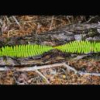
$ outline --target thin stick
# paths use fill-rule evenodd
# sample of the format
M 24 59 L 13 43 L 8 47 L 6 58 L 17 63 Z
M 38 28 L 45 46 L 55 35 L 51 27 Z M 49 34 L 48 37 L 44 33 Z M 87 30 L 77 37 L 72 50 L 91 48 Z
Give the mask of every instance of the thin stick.
M 91 19 L 90 17 L 88 21 L 85 22 L 88 23 L 93 19 L 99 16 L 91 16 Z
M 18 21 L 15 16 L 12 16 L 13 18 L 20 28 L 21 28 L 21 26 L 19 22 Z
M 50 83 L 48 80 L 40 71 L 36 70 L 34 71 L 36 72 L 48 83 Z
M 52 28 L 54 18 L 54 16 L 52 16 L 51 23 L 49 29 L 50 31 Z
M 69 24 L 71 24 L 71 22 L 69 18 L 72 16 L 67 16 L 67 21 L 68 19 Z
M 36 35 L 38 33 L 38 29 L 42 26 L 38 23 L 36 31 Z
M 100 76 L 100 73 L 91 73 L 79 71 L 78 73 L 81 75 L 85 75 L 96 76 Z
M 0 23 L 2 26 L 3 22 L 0 18 Z
M 33 71 L 41 69 L 50 68 L 54 67 L 63 66 L 63 64 L 61 63 L 56 63 L 58 64 L 54 64 L 41 66 L 36 67 L 36 66 L 24 68 L 17 69 L 17 71 Z
M 69 72 L 71 70 L 75 72 L 76 73 L 78 73 L 78 71 L 65 63 L 63 63 L 63 66 L 67 68 Z
M 87 55 L 81 55 L 76 57 L 75 56 L 74 60 L 79 60 L 83 58 L 89 56 Z
M 82 75 L 87 75 L 85 74 L 95 76 L 100 76 L 100 73 L 90 73 L 86 72 L 78 71 L 74 68 L 70 66 L 65 63 L 56 63 L 58 64 L 47 65 L 41 66 L 35 67 L 37 66 L 28 68 L 17 69 L 17 71 L 34 71 L 39 69 L 50 68 L 59 66 L 63 66 L 67 68 L 69 72 L 70 71 L 74 71 L 76 75 L 77 74 Z
M 11 70 L 7 67 L 0 67 L 0 71 L 6 71 Z
M 89 75 L 96 76 L 100 76 L 100 73 L 90 73 L 86 72 L 78 71 L 74 68 L 70 66 L 65 63 L 59 63 L 55 64 L 47 65 L 41 66 L 37 66 L 36 68 L 36 66 L 24 68 L 21 68 L 17 69 L 19 68 L 14 68 L 14 70 L 22 72 L 29 71 L 35 71 L 41 69 L 50 68 L 54 67 L 63 66 L 67 68 L 69 72 L 70 71 L 74 71 L 76 73 L 74 74 L 85 75 Z M 6 71 L 11 70 L 7 67 L 3 67 L 1 68 L 0 66 L 0 71 Z
M 9 25 L 10 23 L 11 25 L 11 23 L 8 17 L 6 15 L 5 17 L 7 21 Z

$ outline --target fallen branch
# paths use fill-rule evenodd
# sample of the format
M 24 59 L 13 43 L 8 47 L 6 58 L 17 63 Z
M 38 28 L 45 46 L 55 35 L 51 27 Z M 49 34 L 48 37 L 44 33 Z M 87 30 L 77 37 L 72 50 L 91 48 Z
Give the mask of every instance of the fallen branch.
M 36 66 L 24 68 L 16 69 L 18 71 L 23 71 L 21 72 L 28 71 L 33 71 L 41 69 L 50 68 L 54 67 L 63 66 L 63 63 L 59 63 L 55 64 L 48 65 L 40 66 Z
M 14 70 L 22 72 L 23 72 L 27 71 L 25 72 L 31 71 L 35 71 L 40 75 L 48 82 L 48 80 L 38 71 L 36 70 L 42 69 L 55 67 L 62 66 L 66 67 L 68 71 L 73 71 L 75 74 L 84 75 L 99 76 L 100 76 L 100 73 L 92 73 L 86 72 L 78 71 L 74 68 L 70 66 L 65 63 L 59 63 L 55 64 L 48 65 L 40 66 L 36 66 L 23 68 L 17 68 L 11 69 Z M 0 67 L 0 71 L 6 71 L 11 70 L 10 68 L 6 67 L 2 67 L 1 69 Z
M 0 67 L 0 71 L 7 71 L 11 69 L 8 67 Z
M 73 68 L 65 63 L 64 62 L 64 66 L 70 71 L 71 70 L 75 72 L 75 74 L 84 75 L 96 76 L 100 76 L 100 73 L 92 73 L 86 72 L 78 71 L 74 68 Z

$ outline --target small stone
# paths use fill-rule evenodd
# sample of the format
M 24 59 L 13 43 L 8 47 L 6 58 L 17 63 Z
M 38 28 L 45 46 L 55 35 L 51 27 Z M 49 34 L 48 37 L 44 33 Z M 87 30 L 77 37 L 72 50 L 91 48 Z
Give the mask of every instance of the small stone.
M 0 59 L 0 65 L 5 65 L 5 62 L 1 56 Z
M 75 40 L 82 40 L 82 35 L 75 35 L 74 38 L 75 36 Z
M 100 33 L 100 28 L 99 29 L 98 27 L 97 32 Z
M 92 38 L 94 39 L 92 40 L 100 40 L 100 36 L 96 36 Z
M 6 65 L 16 65 L 15 61 L 11 58 L 7 57 L 7 60 L 5 61 Z
M 88 38 L 86 38 L 86 40 L 90 40 L 89 41 L 94 39 L 91 37 Z

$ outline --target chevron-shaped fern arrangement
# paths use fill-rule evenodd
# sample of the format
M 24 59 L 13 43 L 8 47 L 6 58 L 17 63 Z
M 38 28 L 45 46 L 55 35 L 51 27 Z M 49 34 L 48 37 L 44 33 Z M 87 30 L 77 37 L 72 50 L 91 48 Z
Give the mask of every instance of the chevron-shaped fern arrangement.
M 60 46 L 54 47 L 57 49 L 62 51 L 63 52 L 76 53 L 84 53 L 95 52 L 93 53 L 97 52 L 100 52 L 100 43 L 99 42 L 95 42 L 83 41 L 74 41 Z
M 53 47 L 48 46 L 34 45 L 19 45 L 15 46 L 10 46 L 12 47 L 6 46 L 1 48 L 0 51 L 0 56 L 5 56 L 18 57 L 29 57 L 43 54 L 44 52 L 48 52 L 48 51 L 53 49 Z
M 0 56 L 4 56 L 17 57 L 28 57 L 40 55 L 53 49 L 57 49 L 63 52 L 74 53 L 83 53 L 96 52 L 100 52 L 100 43 L 98 42 L 81 41 L 80 41 L 74 41 L 63 45 L 54 47 L 42 45 L 35 45 L 37 44 L 33 45 L 29 44 L 30 45 L 24 45 L 10 46 L 12 47 L 6 46 L 1 48 L 0 51 Z

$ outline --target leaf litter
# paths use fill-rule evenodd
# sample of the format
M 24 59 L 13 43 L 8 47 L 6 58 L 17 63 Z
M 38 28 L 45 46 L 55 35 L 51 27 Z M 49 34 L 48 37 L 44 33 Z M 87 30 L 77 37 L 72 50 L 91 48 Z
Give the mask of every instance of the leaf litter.
M 1 27 L 0 36 L 1 39 L 5 39 L 5 41 L 11 37 L 13 37 L 13 38 L 21 36 L 22 37 L 32 33 L 36 34 L 40 34 L 43 32 L 47 32 L 47 31 L 55 29 L 68 24 L 73 23 L 85 22 L 86 20 L 85 16 L 75 16 L 77 17 L 71 16 L 30 16 L 26 15 L 28 16 L 9 16 L 11 17 L 5 16 L 0 16 L 0 29 Z M 100 84 L 100 77 L 96 76 L 83 75 L 81 76 L 76 74 L 71 71 L 70 72 L 65 68 L 61 66 L 61 67 L 52 68 L 44 69 L 39 70 L 41 74 L 43 74 L 48 80 L 50 84 Z M 99 72 L 100 74 L 100 62 L 99 60 L 89 59 L 88 58 L 86 59 L 82 58 L 78 60 L 75 60 L 69 59 L 70 54 L 68 57 L 62 56 L 59 54 L 61 53 L 50 56 L 49 54 L 44 55 L 42 59 L 40 58 L 36 60 L 31 60 L 31 62 L 29 58 L 29 64 L 32 63 L 36 64 L 40 63 L 40 65 L 45 64 L 49 64 L 58 62 L 62 62 L 64 61 L 71 66 L 77 69 L 78 70 L 90 72 Z M 5 72 L 0 72 L 0 84 L 16 84 L 20 85 L 31 84 L 47 84 L 45 80 L 40 75 L 35 72 L 21 72 L 7 71 Z M 0 64 L 5 64 L 5 62 L 1 56 L 0 60 Z M 12 62 L 14 66 L 14 60 L 7 58 L 12 65 Z M 49 44 L 54 45 L 52 42 L 44 42 L 44 44 Z M 24 63 L 27 61 L 25 60 L 21 62 Z M 12 42 L 14 42 L 13 40 Z

